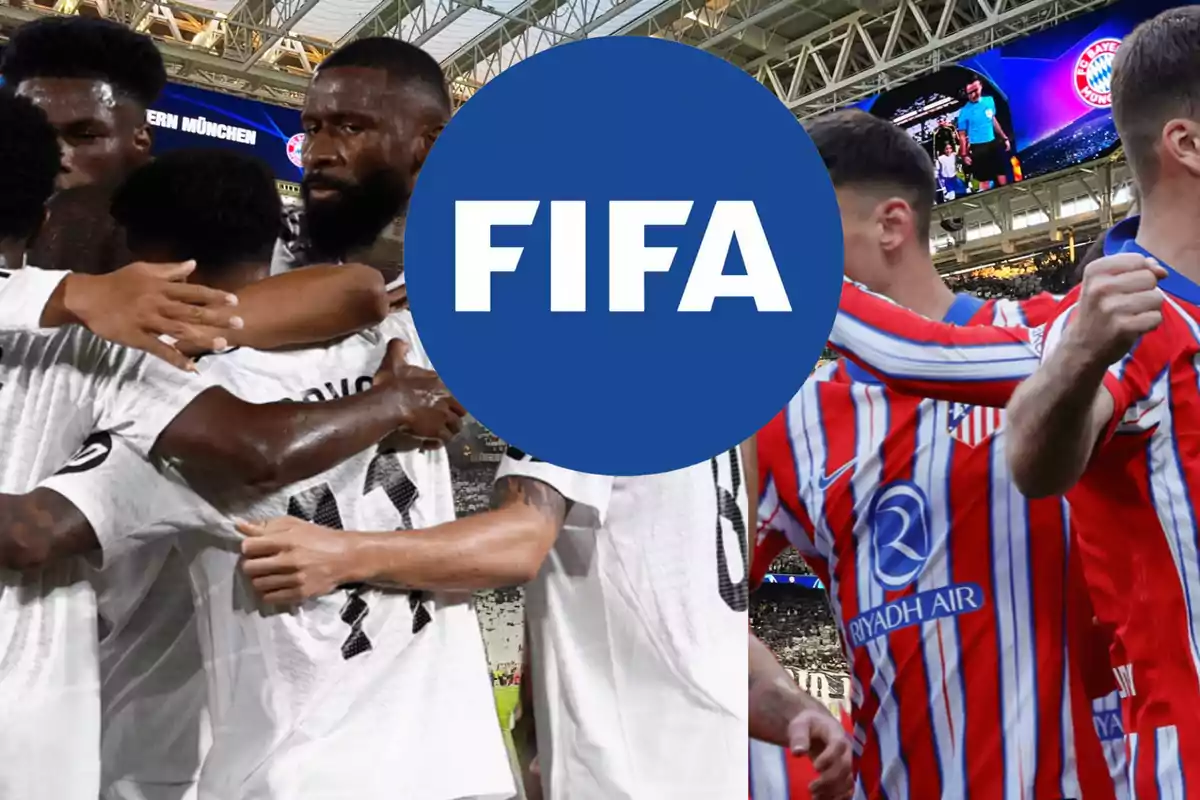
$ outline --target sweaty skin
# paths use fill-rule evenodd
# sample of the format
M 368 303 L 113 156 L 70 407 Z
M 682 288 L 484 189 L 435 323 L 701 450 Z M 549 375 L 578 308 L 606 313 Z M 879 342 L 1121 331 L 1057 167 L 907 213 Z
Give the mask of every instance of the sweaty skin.
M 143 114 L 132 101 L 123 99 L 110 83 L 100 80 L 40 77 L 22 81 L 17 88 L 17 94 L 27 98 L 42 110 L 58 133 L 62 152 L 63 171 L 58 177 L 57 188 L 64 189 L 90 184 L 118 183 L 129 171 L 149 158 L 151 136 Z

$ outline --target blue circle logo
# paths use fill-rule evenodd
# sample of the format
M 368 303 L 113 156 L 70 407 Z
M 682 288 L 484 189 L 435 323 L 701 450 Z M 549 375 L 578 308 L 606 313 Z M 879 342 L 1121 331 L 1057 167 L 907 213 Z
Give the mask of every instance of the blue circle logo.
M 646 37 L 602 37 L 551 48 L 501 73 L 471 98 L 442 133 L 421 171 L 406 222 L 405 265 L 411 309 L 429 356 L 448 387 L 471 413 L 498 436 L 538 458 L 577 471 L 614 475 L 655 474 L 699 463 L 753 435 L 799 390 L 823 349 L 841 293 L 842 237 L 836 198 L 821 159 L 797 120 L 768 90 L 738 68 L 695 48 Z
M 923 571 L 932 553 L 933 540 L 931 528 L 929 504 L 925 493 L 917 484 L 904 480 L 896 480 L 880 488 L 874 496 L 869 512 L 871 543 L 875 577 L 879 584 L 890 590 L 900 590 L 915 582 Z

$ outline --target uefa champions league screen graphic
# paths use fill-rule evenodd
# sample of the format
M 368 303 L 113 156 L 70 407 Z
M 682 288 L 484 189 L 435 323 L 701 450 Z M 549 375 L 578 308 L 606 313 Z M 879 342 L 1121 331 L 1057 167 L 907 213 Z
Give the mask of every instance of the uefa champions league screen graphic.
M 1113 64 L 1122 39 L 1140 22 L 1178 4 L 1175 0 L 1127 0 L 968 58 L 952 66 L 858 103 L 857 107 L 897 123 L 928 150 L 938 174 L 938 201 L 945 202 L 995 187 L 1070 168 L 1110 154 L 1119 143 L 1111 114 Z M 995 158 L 983 169 L 963 158 L 959 131 L 968 127 L 965 114 L 982 112 L 1000 131 L 993 130 Z M 968 86 L 979 83 L 980 109 L 971 110 Z M 1009 137 L 1009 147 L 1004 146 L 1002 135 Z

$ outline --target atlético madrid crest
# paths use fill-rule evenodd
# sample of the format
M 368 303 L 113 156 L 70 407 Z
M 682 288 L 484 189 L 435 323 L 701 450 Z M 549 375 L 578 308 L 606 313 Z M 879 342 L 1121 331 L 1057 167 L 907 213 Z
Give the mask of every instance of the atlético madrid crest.
M 302 150 L 305 134 L 299 133 L 292 136 L 288 141 L 286 146 L 286 150 L 289 161 L 299 168 L 302 168 Z
M 1084 50 L 1077 62 L 1073 74 L 1074 87 L 1078 97 L 1090 106 L 1097 108 L 1109 108 L 1112 102 L 1111 91 L 1114 58 L 1121 43 L 1119 39 L 1109 37 L 1095 41 Z
M 994 408 L 955 403 L 951 405 L 948 429 L 952 437 L 970 447 L 974 447 L 988 440 L 1003 425 L 1003 410 Z

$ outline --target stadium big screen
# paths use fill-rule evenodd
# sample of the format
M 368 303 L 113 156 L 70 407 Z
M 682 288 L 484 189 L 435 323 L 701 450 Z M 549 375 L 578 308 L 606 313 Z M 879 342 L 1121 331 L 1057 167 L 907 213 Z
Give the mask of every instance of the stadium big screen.
M 1119 144 L 1111 116 L 1111 80 L 1113 59 L 1121 41 L 1138 23 L 1166 9 L 1186 4 L 1173 0 L 1123 0 L 1119 3 L 979 54 L 917 80 L 858 103 L 856 107 L 898 123 L 927 148 L 936 165 L 940 203 L 1009 183 L 1066 169 L 1110 153 Z

